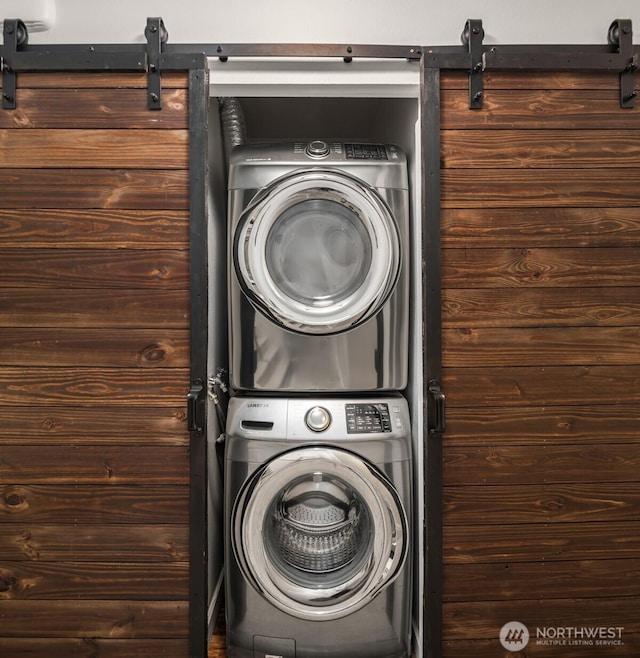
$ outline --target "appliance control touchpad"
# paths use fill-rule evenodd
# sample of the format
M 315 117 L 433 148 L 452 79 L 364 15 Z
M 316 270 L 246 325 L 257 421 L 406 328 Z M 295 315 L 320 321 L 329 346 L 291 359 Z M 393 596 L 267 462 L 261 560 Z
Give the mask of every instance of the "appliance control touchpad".
M 361 403 L 359 404 L 345 404 L 347 427 L 348 434 L 391 432 L 392 430 L 388 404 L 384 403 Z

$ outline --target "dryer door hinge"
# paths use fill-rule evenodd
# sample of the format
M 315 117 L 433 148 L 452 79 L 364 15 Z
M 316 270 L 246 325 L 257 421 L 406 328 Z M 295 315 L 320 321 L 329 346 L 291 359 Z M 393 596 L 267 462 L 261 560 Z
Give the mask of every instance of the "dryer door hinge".
M 147 43 L 147 106 L 149 110 L 161 110 L 161 75 L 160 71 L 161 65 L 162 44 L 167 42 L 168 38 L 168 33 L 164 25 L 162 18 L 156 17 L 149 17 L 147 21 L 145 32 Z
M 202 379 L 197 379 L 192 381 L 190 390 L 187 396 L 188 428 L 189 432 L 193 432 L 199 435 L 204 434 L 205 416 L 205 386 Z

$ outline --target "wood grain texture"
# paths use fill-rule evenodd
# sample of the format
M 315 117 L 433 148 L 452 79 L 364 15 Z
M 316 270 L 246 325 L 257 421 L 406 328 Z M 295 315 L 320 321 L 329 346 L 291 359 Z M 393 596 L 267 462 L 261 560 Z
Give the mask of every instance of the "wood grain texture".
M 98 656 L 102 658 L 149 658 L 149 656 L 171 658 L 188 655 L 189 643 L 187 639 L 171 639 L 167 638 L 155 639 L 104 639 L 87 637 L 81 638 L 44 638 L 34 636 L 27 638 L 6 638 L 0 637 L 0 654 L 10 656 L 14 658 L 50 658 L 54 656 L 63 656 L 67 658 L 94 658 Z
M 108 210 L 98 209 L 70 210 L 44 209 L 32 209 L 24 210 L 0 210 L 0 248 L 74 248 L 119 249 L 130 248 L 151 250 L 171 245 L 175 248 L 188 249 L 189 216 L 183 211 Z
M 479 167 L 507 169 L 595 169 L 629 167 L 634 168 L 640 166 L 640 130 L 609 130 L 605 142 L 599 130 L 520 130 L 478 131 L 471 140 L 467 130 L 450 130 L 441 132 L 441 164 L 448 169 L 474 169 Z M 636 129 L 639 122 L 636 118 Z
M 121 523 L 105 524 L 85 523 L 61 524 L 6 522 L 5 518 L 0 525 L 0 551 L 3 561 L 68 562 L 78 563 L 104 561 L 114 564 L 122 562 L 128 563 L 137 562 L 151 563 L 162 562 L 189 562 L 189 530 L 187 525 L 150 523 L 125 524 Z
M 150 446 L 146 447 L 128 446 L 49 446 L 46 451 L 40 451 L 36 454 L 31 446 L 9 445 L 0 447 L 0 482 L 27 484 L 105 484 L 110 485 L 133 484 L 145 485 L 150 484 L 189 485 L 189 456 L 187 448 L 171 446 Z
M 617 168 L 569 169 L 511 169 L 503 168 L 459 170 L 442 169 L 441 178 L 441 203 L 443 208 L 480 208 L 484 207 L 505 208 L 525 207 L 588 208 L 599 208 L 605 206 L 620 208 L 640 205 L 640 168 L 627 169 L 621 166 Z
M 0 335 L 0 366 L 91 366 L 137 368 L 184 368 L 189 366 L 189 334 L 187 330 L 152 330 L 132 329 L 126 332 L 104 328 L 94 329 L 70 329 L 21 328 L 17 329 L 5 329 Z
M 639 161 L 640 109 L 626 112 L 619 107 L 619 81 L 616 73 L 484 72 L 483 109 L 468 110 L 468 80 L 460 73 L 442 73 L 441 134 L 443 389 L 447 397 L 447 429 L 443 444 L 444 657 L 513 655 L 498 643 L 498 632 L 507 621 L 518 620 L 528 625 L 533 639 L 518 655 L 569 658 L 596 655 L 634 656 L 640 654 L 640 630 L 635 613 L 639 561 L 640 485 L 638 471 L 640 296 L 638 250 L 640 232 Z M 547 626 L 614 626 L 623 628 L 624 639 L 615 647 L 544 646 L 536 642 L 536 628 Z
M 485 327 L 617 326 L 637 327 L 640 322 L 640 287 L 602 287 L 590 288 L 574 287 L 568 288 L 538 287 L 532 286 L 528 287 L 508 288 L 463 289 L 449 288 L 442 290 L 442 310 L 443 326 L 466 329 Z
M 640 521 L 628 521 L 547 523 L 494 524 L 488 523 L 474 524 L 472 534 L 466 526 L 446 525 L 443 530 L 444 564 L 475 564 L 527 562 L 545 564 L 551 561 L 566 562 L 588 560 L 605 560 L 614 555 L 619 559 L 629 558 L 640 559 Z
M 147 108 L 146 84 L 137 88 L 56 88 L 32 89 L 20 87 L 20 99 L 15 109 L 4 111 L 0 116 L 0 129 L 57 129 L 62 128 L 87 129 L 107 128 L 132 130 L 187 129 L 187 116 L 185 110 L 188 101 L 186 89 L 164 90 L 162 101 L 162 112 L 150 112 Z M 24 82 L 24 76 L 29 74 L 22 73 L 20 77 L 20 83 Z
M 163 112 L 146 110 L 147 74 L 102 73 L 18 75 L 17 107 L 0 118 L 0 394 L 0 655 L 58 658 L 93 656 L 120 658 L 159 655 L 184 658 L 189 654 L 189 434 L 187 430 L 186 395 L 189 388 L 189 236 L 191 220 L 189 190 L 188 75 L 163 72 Z
M 189 298 L 183 289 L 168 289 L 162 286 L 160 290 L 146 287 L 132 289 L 122 288 L 69 288 L 57 289 L 54 296 L 49 288 L 0 288 L 0 327 L 77 328 L 99 328 L 103 327 L 127 329 L 155 327 L 159 329 L 184 329 L 188 327 L 189 315 Z M 99 282 L 88 281 L 87 284 L 104 285 Z
M 34 249 L 30 250 L 0 249 L 0 281 L 8 288 L 96 288 L 100 290 L 105 288 L 136 289 L 142 288 L 157 289 L 176 289 L 189 290 L 189 252 L 169 249 L 145 250 L 134 250 Z
M 640 482 L 628 483 L 509 485 L 485 485 L 480 483 L 464 487 L 444 487 L 444 525 L 467 525 L 469 534 L 474 535 L 472 526 L 489 524 L 566 523 L 599 522 L 610 523 L 640 520 Z
M 90 403 L 61 405 L 54 404 L 33 406 L 25 400 L 23 404 L 0 405 L 0 445 L 15 445 L 27 442 L 32 447 L 39 446 L 68 445 L 112 445 L 116 446 L 147 445 L 157 446 L 170 445 L 188 446 L 187 415 L 184 403 L 174 406 L 160 407 L 130 402 L 128 406 Z
M 24 405 L 27 400 L 37 399 L 39 405 L 113 405 L 130 406 L 134 401 L 136 405 L 145 404 L 155 408 L 184 405 L 189 386 L 189 369 L 135 369 L 74 367 L 36 368 L 0 367 L 0 404 Z
M 508 601 L 516 599 L 543 599 L 552 605 L 555 598 L 599 598 L 605 590 L 608 597 L 632 597 L 638 595 L 637 584 L 640 574 L 640 558 L 626 559 L 607 559 L 544 563 L 539 561 L 527 563 L 501 563 L 449 566 L 443 586 L 445 602 L 470 601 Z M 620 578 L 619 573 L 626 573 L 626 578 Z
M 612 409 L 605 405 L 584 405 L 557 406 L 505 407 L 498 406 L 482 407 L 450 407 L 447 411 L 447 430 L 444 440 L 445 446 L 490 446 L 495 447 L 505 445 L 565 445 L 569 444 L 592 445 L 605 445 L 609 443 L 632 443 L 637 440 L 640 423 L 640 405 L 617 405 Z
M 576 72 L 559 70 L 539 71 L 527 69 L 510 71 L 488 70 L 483 73 L 484 86 L 486 90 L 536 90 L 540 91 L 553 90 L 561 90 L 573 93 L 576 97 L 575 91 L 581 90 L 608 90 L 616 92 L 612 97 L 619 112 L 619 76 L 616 72 L 608 71 L 592 71 L 588 70 Z M 442 71 L 441 80 L 441 86 L 442 90 L 455 89 L 468 91 L 468 71 Z M 450 108 L 450 104 L 443 105 L 448 112 Z
M 445 248 L 498 248 L 502 247 L 521 248 L 534 244 L 538 247 L 619 247 L 640 245 L 640 218 L 637 208 L 536 208 L 515 208 L 500 208 L 446 209 L 441 213 L 442 243 Z
M 526 328 L 501 327 L 464 329 L 460 328 L 443 330 L 444 360 L 443 365 L 447 367 L 465 366 L 469 367 L 560 365 L 635 365 L 640 363 L 640 326 L 628 327 L 560 327 Z
M 586 288 L 603 287 L 640 287 L 640 266 L 637 247 L 604 247 L 596 249 L 580 248 L 546 248 L 524 247 L 519 249 L 447 249 L 442 258 L 442 272 L 443 286 L 447 288 L 478 288 L 526 286 L 541 287 L 545 286 Z M 640 295 L 636 301 L 640 303 Z
M 442 103 L 446 108 L 441 125 L 444 130 L 458 129 L 485 131 L 494 129 L 502 131 L 515 129 L 531 132 L 553 129 L 600 130 L 605 123 L 608 130 L 637 129 L 639 107 L 620 113 L 619 100 L 619 87 L 606 90 L 590 89 L 582 93 L 576 93 L 575 89 L 497 89 L 490 79 L 485 78 L 486 93 L 481 111 L 468 112 L 468 89 L 442 89 Z
M 640 463 L 640 442 L 600 445 L 596 443 L 589 445 L 542 445 L 487 447 L 444 447 L 443 464 L 444 478 L 448 486 L 471 486 L 478 483 L 493 485 L 501 484 L 518 485 L 528 484 L 636 482 Z
M 5 485 L 0 487 L 0 518 L 3 523 L 43 523 L 47 525 L 68 524 L 153 524 L 187 524 L 189 491 L 186 485 L 154 485 L 150 486 L 128 485 Z
M 467 407 L 478 406 L 546 406 L 579 404 L 604 405 L 637 404 L 640 400 L 640 365 L 614 366 L 596 366 L 500 367 L 489 368 L 446 368 L 443 374 L 443 381 L 450 394 L 447 399 L 447 404 L 452 407 L 461 406 Z
M 3 193 L 0 197 L 0 209 L 56 208 L 60 209 L 101 208 L 147 210 L 188 210 L 188 195 L 189 189 L 188 172 L 183 170 L 99 169 L 99 154 L 95 154 L 94 168 L 74 169 L 0 169 L 0 183 Z
M 114 600 L 124 598 L 131 601 L 140 600 L 164 601 L 173 599 L 183 601 L 188 599 L 188 562 L 156 564 L 119 562 L 115 564 L 108 562 L 85 562 L 77 563 L 55 562 L 5 562 L 0 565 L 0 600 L 42 600 L 57 601 L 61 599 Z
M 576 599 L 568 598 L 554 600 L 551 606 L 543 599 L 530 599 L 493 602 L 490 606 L 482 602 L 457 602 L 444 605 L 443 623 L 446 637 L 452 640 L 471 638 L 493 640 L 499 648 L 497 638 L 501 627 L 509 620 L 519 620 L 532 627 L 555 627 L 560 626 L 591 627 L 612 626 L 624 628 L 624 641 L 633 642 L 634 647 L 640 647 L 640 624 L 634 611 L 640 602 L 637 596 L 619 599 L 613 598 L 600 597 L 596 598 Z M 545 647 L 546 655 L 554 655 Z M 585 647 L 581 647 L 582 657 L 585 653 Z
M 148 85 L 148 75 L 144 72 L 124 72 L 113 70 L 107 71 L 81 71 L 65 72 L 45 71 L 23 72 L 19 75 L 18 89 L 55 89 L 62 88 L 66 90 L 83 89 L 106 89 L 113 91 L 123 88 L 146 89 Z M 188 73 L 184 71 L 163 71 L 162 78 L 162 89 L 188 88 Z
M 43 600 L 0 600 L 0 617 L 4 620 L 2 636 L 19 638 L 24 636 L 59 638 L 83 637 L 113 639 L 134 639 L 157 638 L 159 629 L 163 629 L 163 638 L 185 638 L 188 626 L 188 601 L 93 601 L 59 600 L 55 602 Z
M 156 131 L 107 129 L 103 130 L 45 129 L 20 130 L 0 129 L 0 168 L 41 168 L 45 166 L 53 168 L 72 168 L 95 167 L 97 157 L 104 168 L 127 169 L 188 169 L 188 132 L 184 130 L 164 130 L 162 141 L 158 140 Z

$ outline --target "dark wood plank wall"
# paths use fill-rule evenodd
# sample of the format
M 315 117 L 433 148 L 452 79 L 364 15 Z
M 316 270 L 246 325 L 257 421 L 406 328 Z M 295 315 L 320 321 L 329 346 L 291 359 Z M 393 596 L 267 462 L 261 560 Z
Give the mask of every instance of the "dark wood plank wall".
M 9 657 L 76 658 L 129 658 L 188 655 L 189 468 L 185 405 L 189 379 L 189 207 L 187 74 L 163 74 L 163 111 L 149 112 L 146 107 L 146 76 L 135 74 L 19 74 L 16 110 L 0 110 L 0 655 Z
M 621 110 L 617 74 L 487 73 L 483 110 L 469 111 L 466 75 L 444 73 L 442 87 L 443 380 L 448 402 L 448 426 L 444 441 L 444 652 L 446 658 L 512 656 L 497 641 L 503 624 L 516 619 L 528 626 L 532 640 L 520 656 L 582 657 L 640 656 L 640 221 L 640 109 Z M 536 644 L 537 627 L 623 627 L 622 647 L 544 646 Z

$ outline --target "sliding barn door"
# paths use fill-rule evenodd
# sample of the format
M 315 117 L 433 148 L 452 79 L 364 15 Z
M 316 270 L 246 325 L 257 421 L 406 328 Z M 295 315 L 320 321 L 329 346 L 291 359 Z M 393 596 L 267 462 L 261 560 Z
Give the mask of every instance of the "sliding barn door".
M 442 74 L 442 299 L 443 387 L 447 395 L 447 431 L 444 437 L 443 655 L 449 658 L 519 655 L 565 657 L 640 656 L 639 606 L 640 516 L 640 109 L 620 109 L 617 74 L 540 74 L 485 74 L 484 109 L 469 111 L 467 75 Z
M 0 655 L 10 657 L 69 658 L 91 656 L 122 658 L 189 655 L 190 442 L 185 401 L 190 385 L 189 74 L 163 74 L 162 111 L 147 111 L 147 75 L 107 73 L 19 74 L 16 110 L 0 110 Z

